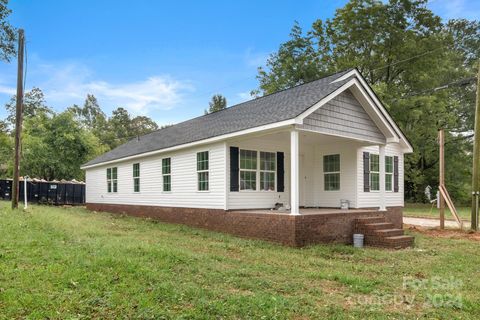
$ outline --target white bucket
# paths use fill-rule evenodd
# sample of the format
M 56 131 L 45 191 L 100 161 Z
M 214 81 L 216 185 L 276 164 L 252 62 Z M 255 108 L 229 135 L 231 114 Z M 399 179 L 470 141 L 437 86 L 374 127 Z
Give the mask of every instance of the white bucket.
M 362 234 L 354 234 L 353 237 L 353 246 L 357 248 L 363 248 L 364 244 L 364 235 Z

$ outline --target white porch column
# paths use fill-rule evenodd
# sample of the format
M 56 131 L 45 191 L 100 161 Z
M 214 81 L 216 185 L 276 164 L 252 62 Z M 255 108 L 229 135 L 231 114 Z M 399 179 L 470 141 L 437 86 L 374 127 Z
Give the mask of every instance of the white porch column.
M 386 197 L 385 186 L 385 145 L 380 145 L 379 148 L 379 167 L 380 165 L 379 173 L 380 177 L 379 178 L 379 188 L 380 186 L 379 195 L 379 210 L 382 211 L 386 211 L 386 202 L 385 195 Z
M 290 203 L 291 209 L 291 215 L 300 215 L 299 208 L 299 135 L 297 130 L 293 129 L 290 133 L 291 146 L 290 150 L 291 166 L 291 177 L 290 182 L 291 186 L 290 189 L 291 199 Z

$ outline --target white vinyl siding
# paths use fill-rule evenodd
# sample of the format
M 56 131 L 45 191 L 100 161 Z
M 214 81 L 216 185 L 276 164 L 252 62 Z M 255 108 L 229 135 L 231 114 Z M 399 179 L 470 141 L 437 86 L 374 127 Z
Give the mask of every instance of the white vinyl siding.
M 181 150 L 174 152 L 156 155 L 130 161 L 120 162 L 116 165 L 118 169 L 118 193 L 108 193 L 105 184 L 106 168 L 111 166 L 100 166 L 86 170 L 86 197 L 87 203 L 103 203 L 176 207 L 225 209 L 225 176 L 226 168 L 225 164 L 226 150 L 223 143 L 217 143 L 206 146 Z M 209 192 L 197 192 L 197 152 L 209 150 Z M 162 166 L 162 158 L 171 158 L 171 177 L 173 184 L 172 192 L 162 193 Z M 137 194 L 133 192 L 132 163 L 141 163 L 140 177 L 141 181 L 141 192 Z
M 302 176 L 305 186 L 301 189 L 305 190 L 305 201 L 304 205 L 308 207 L 329 207 L 336 208 L 340 207 L 340 200 L 348 200 L 351 208 L 356 206 L 356 150 L 360 145 L 354 141 L 345 141 L 345 143 L 332 143 L 313 145 L 305 150 L 312 150 L 313 154 L 309 157 L 307 152 L 305 152 L 305 161 L 310 161 L 311 164 L 306 163 L 306 168 L 312 168 L 302 174 Z M 340 164 L 340 168 L 338 172 L 340 181 L 339 190 L 325 190 L 324 157 L 331 155 L 339 155 Z
M 275 180 L 275 191 L 263 191 L 260 187 L 260 175 L 257 179 L 257 190 L 241 190 L 237 192 L 231 192 L 228 186 L 227 192 L 228 196 L 227 202 L 228 204 L 227 208 L 231 210 L 240 209 L 250 209 L 273 208 L 277 202 L 286 205 L 290 204 L 289 191 L 290 186 L 289 181 L 290 164 L 289 147 L 290 145 L 289 140 L 281 139 L 274 136 L 270 137 L 267 136 L 263 137 L 258 137 L 249 139 L 235 140 L 228 141 L 227 146 L 227 150 L 231 146 L 240 148 L 239 155 L 239 160 L 241 150 L 253 150 L 270 153 L 283 152 L 284 156 L 285 171 L 284 176 L 284 192 L 276 192 L 276 185 L 277 181 Z M 230 186 L 230 173 L 229 166 L 230 160 L 228 152 L 227 157 L 227 178 L 226 185 Z M 259 165 L 257 165 L 258 171 L 260 171 Z M 257 158 L 261 157 L 259 152 Z M 275 171 L 277 165 L 275 160 Z
M 367 152 L 375 154 L 379 154 L 379 146 L 371 146 L 369 147 L 365 147 L 358 149 L 357 154 L 358 165 L 357 168 L 357 172 L 358 208 L 374 208 L 379 206 L 379 200 L 380 192 L 364 192 L 363 179 L 363 152 Z M 398 143 L 391 143 L 386 145 L 386 157 L 392 156 L 390 157 L 398 156 L 398 168 L 399 166 L 398 176 L 399 192 L 386 192 L 385 196 L 386 198 L 386 207 L 395 206 L 404 206 L 404 160 L 402 148 Z M 393 184 L 393 177 L 392 179 L 392 186 Z
M 378 143 L 385 143 L 385 137 L 350 90 L 346 90 L 321 107 L 305 118 L 303 124 L 299 125 L 300 128 L 327 134 L 351 138 Z

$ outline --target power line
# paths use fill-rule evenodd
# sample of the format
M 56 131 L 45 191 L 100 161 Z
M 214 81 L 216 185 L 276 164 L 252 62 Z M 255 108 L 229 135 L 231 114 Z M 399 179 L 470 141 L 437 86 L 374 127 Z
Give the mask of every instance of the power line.
M 23 88 L 24 93 L 25 92 L 26 86 L 27 73 L 28 63 L 28 58 L 27 45 L 27 41 L 25 41 L 24 48 L 25 65 L 24 70 Z
M 372 70 L 373 71 L 381 70 L 382 69 L 399 64 L 405 62 L 412 60 L 416 58 L 421 57 L 427 55 L 444 48 L 444 46 L 441 46 L 441 47 L 424 52 L 415 56 L 392 63 L 385 66 L 379 67 Z
M 477 77 L 473 76 L 475 77 L 471 77 L 463 79 L 462 79 L 445 84 L 438 87 L 428 89 L 417 92 L 414 92 L 406 94 L 399 98 L 396 98 L 394 101 L 401 99 L 408 98 L 408 97 L 420 95 L 431 92 L 435 92 L 453 87 L 456 87 L 465 86 L 471 83 L 474 83 L 477 79 Z

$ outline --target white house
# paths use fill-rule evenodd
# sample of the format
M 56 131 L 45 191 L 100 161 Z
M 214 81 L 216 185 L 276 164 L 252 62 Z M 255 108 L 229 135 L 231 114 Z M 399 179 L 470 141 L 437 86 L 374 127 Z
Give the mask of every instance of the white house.
M 219 219 L 235 214 L 235 221 L 254 214 L 276 213 L 280 216 L 308 215 L 314 212 L 311 208 L 340 208 L 342 202 L 348 201 L 349 207 L 355 209 L 368 209 L 370 213 L 393 211 L 401 213 L 404 202 L 403 164 L 404 154 L 412 151 L 411 145 L 358 71 L 352 69 L 230 107 L 226 109 L 177 124 L 134 139 L 83 165 L 86 172 L 86 207 L 97 210 L 124 212 L 231 232 L 226 226 L 219 226 Z M 349 210 L 341 213 L 354 215 L 364 210 Z M 282 206 L 287 210 L 264 211 Z

